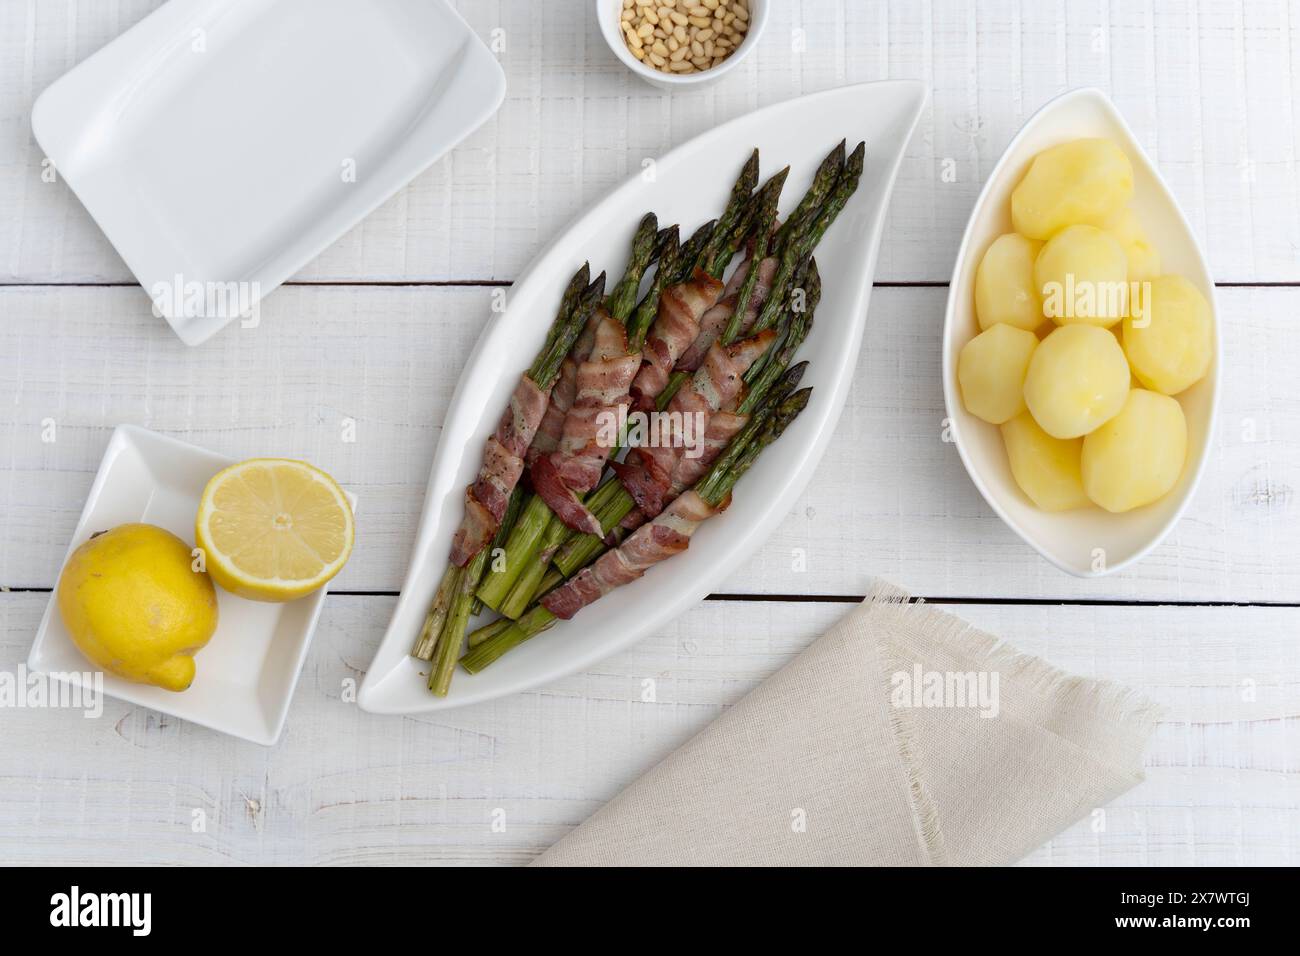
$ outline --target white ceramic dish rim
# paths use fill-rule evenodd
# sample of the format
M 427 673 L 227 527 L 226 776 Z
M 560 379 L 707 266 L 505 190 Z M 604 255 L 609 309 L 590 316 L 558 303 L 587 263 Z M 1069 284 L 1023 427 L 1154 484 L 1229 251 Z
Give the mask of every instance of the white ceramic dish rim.
M 1039 118 L 1077 99 L 1094 99 L 1118 127 L 1124 130 L 1142 162 L 1146 164 L 1169 206 L 1176 212 L 1179 224 L 1196 256 L 1198 265 L 1205 278 L 1205 288 L 1214 318 L 1215 354 L 1207 383 L 1211 391 L 1208 416 L 1205 425 L 1205 442 L 1178 506 L 1143 546 L 1121 561 L 1087 572 L 1060 561 L 1003 508 L 989 488 L 966 447 L 961 429 L 953 428 L 954 441 L 965 470 L 987 504 L 1022 540 L 1058 569 L 1079 578 L 1098 578 L 1124 570 L 1142 559 L 1159 546 L 1183 516 L 1199 485 L 1209 458 L 1210 445 L 1215 435 L 1220 395 L 1223 343 L 1216 291 L 1203 249 L 1183 210 L 1131 128 L 1105 92 L 1095 87 L 1081 87 L 1066 92 L 1048 101 L 1029 117 L 1010 141 L 987 178 L 975 203 L 955 260 L 944 321 L 942 374 L 946 412 L 950 421 L 957 422 L 961 398 L 957 393 L 949 339 L 953 335 L 958 296 L 973 294 L 960 283 L 967 258 L 977 252 L 972 247 L 978 223 L 1003 168 L 1011 162 L 1020 144 L 1034 128 Z
M 697 87 L 714 82 L 736 67 L 757 45 L 767 24 L 770 0 L 750 0 L 750 26 L 740 46 L 720 65 L 702 72 L 680 75 L 661 72 L 638 61 L 629 50 L 618 25 L 622 7 L 621 0 L 595 0 L 601 34 L 613 53 L 630 71 L 653 85 L 667 89 Z
M 836 355 L 837 365 L 823 364 L 827 383 L 817 389 L 827 395 L 824 415 L 815 436 L 800 467 L 783 471 L 766 496 L 769 503 L 755 522 L 732 533 L 730 552 L 747 555 L 766 536 L 807 484 L 829 442 L 843 408 L 860 346 L 885 217 L 906 148 L 929 100 L 925 86 L 917 80 L 892 80 L 850 85 L 774 104 L 737 118 L 702 135 L 725 139 L 727 131 L 798 103 L 807 106 L 826 99 L 891 91 L 906 104 L 897 108 L 902 141 L 881 151 L 892 157 L 875 171 L 881 183 L 880 207 L 871 209 L 872 229 L 864 247 L 869 253 L 862 266 L 861 283 L 845 312 L 855 317 L 848 348 Z M 393 706 L 380 697 L 385 681 L 410 678 L 397 672 L 406 668 L 413 634 L 396 631 L 402 600 L 412 593 L 424 551 L 433 546 L 431 526 L 436 523 L 442 497 L 435 498 L 444 443 L 465 439 L 445 426 L 433 462 L 422 515 L 400 601 L 358 693 L 358 705 L 374 713 L 422 713 L 469 705 L 509 695 L 559 679 L 603 659 L 671 620 L 707 595 L 711 581 L 683 590 L 673 599 L 664 602 L 625 635 L 571 655 L 551 655 L 552 662 L 493 685 L 465 690 L 464 674 L 446 699 L 424 693 L 418 706 Z M 602 215 L 603 206 L 640 192 L 642 177 L 634 176 L 591 205 L 566 227 L 561 236 L 581 233 L 587 222 Z M 517 290 L 527 287 L 538 274 L 552 275 L 571 266 L 559 241 L 543 250 L 515 283 Z M 464 366 L 468 370 L 477 367 L 480 352 L 494 348 L 497 337 L 508 333 L 507 327 L 495 322 L 484 331 Z M 462 404 L 471 403 L 469 376 L 463 374 L 446 413 L 445 423 L 459 422 Z M 696 147 L 697 136 L 663 156 L 661 164 Z
M 314 602 L 297 654 L 291 664 L 293 676 L 283 699 L 278 701 L 275 720 L 266 737 L 242 732 L 202 714 L 184 713 L 132 693 L 129 686 L 123 691 L 110 690 L 106 683 L 102 692 L 106 696 L 172 716 L 223 734 L 264 746 L 274 746 L 282 734 L 297 686 L 318 625 L 328 591 L 328 584 L 304 599 Z M 228 464 L 235 464 L 235 459 L 135 424 L 120 424 L 113 428 L 60 567 L 59 576 L 74 551 L 85 539 L 93 510 L 103 494 L 111 472 L 111 459 L 123 445 L 131 443 L 135 437 L 170 447 L 179 454 L 199 456 Z M 52 590 L 26 662 L 28 670 L 74 686 L 82 686 L 81 672 L 50 671 L 39 665 L 39 654 L 45 641 L 50 639 L 49 628 L 57 609 L 57 588 Z M 357 500 L 355 494 L 344 491 L 355 514 Z M 87 672 L 94 672 L 94 666 L 87 660 Z
M 240 278 L 258 283 L 259 302 L 290 278 L 475 131 L 498 110 L 505 97 L 506 87 L 504 69 L 449 0 L 434 0 L 465 31 L 467 44 L 476 45 L 482 52 L 481 62 L 490 63 L 497 81 L 482 106 L 458 135 L 398 166 L 387 184 L 377 189 L 347 217 L 339 220 L 329 234 L 302 248 L 272 273 Z M 129 38 L 145 35 L 160 24 L 177 17 L 176 0 L 169 1 L 62 74 L 39 95 L 33 105 L 31 119 L 34 138 L 56 167 L 59 159 L 48 146 L 51 139 L 48 134 L 50 93 L 79 73 L 111 58 L 113 46 Z M 184 317 L 176 317 L 165 312 L 163 316 L 178 337 L 189 347 L 200 345 L 234 320 L 233 315 L 219 321 L 201 320 L 199 327 Z M 151 278 L 140 274 L 134 249 L 122 249 L 101 218 L 102 210 L 93 209 L 83 201 L 75 181 L 65 174 L 62 178 L 142 286 Z

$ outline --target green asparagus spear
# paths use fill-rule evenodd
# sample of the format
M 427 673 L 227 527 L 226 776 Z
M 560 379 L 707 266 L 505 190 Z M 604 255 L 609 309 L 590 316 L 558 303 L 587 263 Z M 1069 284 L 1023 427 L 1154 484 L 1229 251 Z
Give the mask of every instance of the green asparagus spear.
M 683 251 L 679 244 L 679 231 L 677 226 L 672 226 L 663 244 L 656 273 L 646 294 L 637 305 L 627 324 L 629 347 L 639 349 L 644 341 L 645 335 L 657 314 L 658 302 L 662 293 L 672 282 L 679 268 L 679 262 Z
M 549 332 L 545 343 L 527 374 L 535 384 L 544 389 L 549 387 L 558 373 L 560 363 L 581 330 L 585 320 L 577 321 L 576 311 L 585 290 L 589 289 L 590 265 L 585 263 L 571 279 L 562 297 L 560 308 Z
M 611 316 L 621 322 L 625 322 L 636 305 L 636 296 L 643 276 L 654 257 L 659 245 L 657 218 L 654 213 L 647 213 L 642 219 L 633 238 L 630 258 L 624 275 L 607 298 L 606 307 Z
M 444 626 L 454 593 L 458 585 L 460 569 L 449 562 L 426 616 L 424 623 L 411 653 L 416 658 L 427 661 L 432 659 L 436 644 Z
M 758 180 L 759 160 L 759 150 L 754 149 L 733 186 L 727 206 L 719 218 L 710 238 L 693 264 L 714 276 L 719 276 L 733 256 L 737 243 L 737 225 L 743 225 L 744 217 L 749 207 L 748 201 Z

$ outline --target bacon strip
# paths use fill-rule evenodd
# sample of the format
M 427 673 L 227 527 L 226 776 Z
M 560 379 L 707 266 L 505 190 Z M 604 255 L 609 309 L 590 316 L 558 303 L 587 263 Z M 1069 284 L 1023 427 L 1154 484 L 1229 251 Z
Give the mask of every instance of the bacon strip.
M 524 374 L 519 381 L 493 434 L 487 441 L 478 478 L 467 488 L 464 516 L 452 542 L 451 562 L 462 568 L 487 544 L 500 522 L 510 495 L 523 470 L 523 458 L 533 440 L 547 407 L 549 394 Z
M 769 329 L 724 348 L 717 340 L 711 346 L 702 365 L 672 399 L 666 411 L 679 413 L 674 421 L 679 424 L 689 415 L 704 426 L 707 443 L 707 428 L 714 414 L 737 398 L 744 384 L 743 375 L 776 338 L 776 330 Z M 671 441 L 650 447 L 632 449 L 622 464 L 615 467 L 616 473 L 639 508 L 649 516 L 658 515 L 663 509 L 676 466 L 683 457 L 684 444 L 679 433 L 673 433 Z
M 693 458 L 683 455 L 679 460 L 671 476 L 669 494 L 675 497 L 698 481 L 705 473 L 716 458 L 742 428 L 748 423 L 750 416 L 720 409 L 709 420 L 704 437 L 704 450 L 700 456 Z
M 690 539 L 701 523 L 724 509 L 727 504 L 714 508 L 693 491 L 688 491 L 674 500 L 668 508 L 651 522 L 639 528 L 618 548 L 606 552 L 591 565 L 542 598 L 541 604 L 557 617 L 568 620 L 583 608 L 616 588 L 639 578 L 651 567 L 687 549 Z
M 675 367 L 679 370 L 694 371 L 700 366 L 713 342 L 721 335 L 732 317 L 739 295 L 739 291 L 748 274 L 752 260 L 747 258 L 739 265 L 726 285 L 721 300 L 703 315 L 697 337 L 678 360 Z M 778 264 L 778 258 L 769 256 L 760 261 L 755 285 L 740 326 L 741 334 L 747 334 L 757 317 L 771 290 L 772 283 Z
M 530 468 L 539 455 L 555 451 L 559 446 L 567 414 L 572 405 L 577 392 L 577 377 L 579 365 L 587 359 L 594 345 L 596 330 L 601 321 L 603 310 L 599 308 L 592 313 L 570 352 L 563 360 L 559 376 L 553 390 L 543 418 L 526 456 L 526 463 Z
M 699 335 L 701 318 L 719 299 L 724 289 L 723 283 L 697 268 L 689 281 L 668 288 L 661 296 L 657 316 L 648 336 L 643 355 L 643 363 L 631 387 L 631 395 L 636 408 L 646 411 L 653 410 L 655 400 L 667 385 L 669 376 L 681 355 Z
M 602 532 L 599 521 L 567 486 L 555 466 L 550 455 L 542 455 L 531 465 L 530 472 L 534 489 L 567 527 L 582 532 L 600 536 Z
M 572 403 L 566 414 L 558 447 L 548 454 L 535 456 L 530 465 L 534 487 L 554 513 L 569 527 L 578 531 L 599 533 L 599 522 L 577 497 L 595 487 L 616 441 L 616 435 L 605 434 L 611 418 L 615 425 L 622 420 L 631 400 L 627 390 L 642 361 L 639 352 L 628 352 L 627 332 L 623 324 L 600 309 L 602 318 L 596 328 L 590 354 L 576 369 Z
M 666 498 L 673 499 L 698 481 L 740 430 L 748 423 L 750 416 L 729 411 L 724 409 L 714 414 L 710 420 L 704 438 L 703 453 L 698 458 L 681 457 L 670 479 L 670 486 Z M 628 531 L 641 527 L 647 520 L 645 513 L 638 508 L 633 508 L 620 522 L 617 528 Z M 612 531 L 606 537 L 606 544 L 611 544 L 611 537 L 616 533 Z
M 551 458 L 567 484 L 575 492 L 584 493 L 594 487 L 616 441 L 601 441 L 601 432 L 612 414 L 616 423 L 622 420 L 630 402 L 629 387 L 641 364 L 641 352 L 629 352 L 625 327 L 615 319 L 606 317 L 597 331 L 596 344 L 589 360 L 578 369 L 576 397 L 566 419 L 559 449 Z

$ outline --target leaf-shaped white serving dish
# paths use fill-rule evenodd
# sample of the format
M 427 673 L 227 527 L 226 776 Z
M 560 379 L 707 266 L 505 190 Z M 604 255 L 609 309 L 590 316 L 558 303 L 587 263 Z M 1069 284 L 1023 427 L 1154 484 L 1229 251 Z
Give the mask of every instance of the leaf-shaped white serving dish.
M 1099 89 L 1083 88 L 1056 97 L 1031 117 L 1010 143 L 979 195 L 960 248 L 950 287 L 943 337 L 943 369 L 945 400 L 954 441 L 970 477 L 991 507 L 1019 536 L 1060 569 L 1080 577 L 1096 577 L 1125 568 L 1156 547 L 1184 512 L 1200 479 L 1212 439 L 1221 364 L 1222 344 L 1214 286 L 1191 228 L 1164 181 L 1113 104 Z M 1186 276 L 1205 296 L 1215 316 L 1214 360 L 1206 377 L 1178 396 L 1188 424 L 1188 458 L 1178 484 L 1158 502 L 1123 514 L 1112 514 L 1096 507 L 1052 514 L 1037 509 L 1014 483 L 999 429 L 967 413 L 955 378 L 959 350 L 978 332 L 973 293 L 975 273 L 984 253 L 995 237 L 1011 231 L 1010 197 L 1036 153 L 1068 140 L 1101 136 L 1115 141 L 1127 154 L 1133 166 L 1135 192 L 1130 205 L 1161 256 L 1163 272 Z
M 507 310 L 491 320 L 470 357 L 449 408 L 433 466 L 412 561 L 398 605 L 358 696 L 364 710 L 389 713 L 429 711 L 487 700 L 542 684 L 576 671 L 652 633 L 708 594 L 712 586 L 735 569 L 792 507 L 826 448 L 846 397 L 861 340 L 886 207 L 908 141 L 922 112 L 927 93 L 918 81 L 890 81 L 841 88 L 773 105 L 720 126 L 677 148 L 605 198 L 548 245 L 509 292 Z M 479 468 L 482 448 L 518 379 L 540 347 L 567 280 L 584 259 L 615 278 L 622 273 L 631 236 L 644 212 L 654 210 L 661 224 L 681 223 L 685 235 L 724 207 L 731 184 L 753 147 L 760 148 L 763 179 L 790 164 L 781 211 L 793 209 L 824 155 L 842 138 L 867 143 L 865 170 L 858 189 L 816 251 L 824 288 L 813 329 L 798 355 L 812 364 L 802 384 L 815 387 L 808 408 L 738 484 L 733 506 L 694 535 L 690 549 L 512 651 L 476 676 L 457 671 L 448 698 L 435 698 L 426 688 L 427 665 L 408 656 L 446 562 L 451 538 L 462 516 L 464 490 Z

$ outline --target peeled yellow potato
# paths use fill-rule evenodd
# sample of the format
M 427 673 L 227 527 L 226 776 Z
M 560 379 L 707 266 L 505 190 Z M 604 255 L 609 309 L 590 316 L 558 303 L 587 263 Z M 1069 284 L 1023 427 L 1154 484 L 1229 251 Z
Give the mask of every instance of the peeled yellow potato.
M 1133 372 L 1146 387 L 1167 395 L 1177 394 L 1201 379 L 1208 372 L 1213 350 L 1212 318 L 1209 303 L 1189 281 L 1181 276 L 1167 275 L 1150 280 L 1145 300 L 1124 323 L 1124 348 Z
M 1176 483 L 1184 467 L 1187 449 L 1187 428 L 1182 408 L 1175 399 L 1144 389 L 1134 389 L 1130 394 L 1120 413 L 1083 439 L 1081 466 L 1083 486 L 1090 500 L 1111 512 L 1124 512 L 1153 502 L 1165 495 Z
M 1123 246 L 1128 262 L 1128 276 L 1131 281 L 1149 280 L 1161 273 L 1161 259 L 1158 251 L 1150 242 L 1131 208 L 1126 206 L 1108 220 L 1105 229 Z
M 1085 323 L 1109 328 L 1121 321 L 1128 312 L 1128 259 L 1119 241 L 1105 231 L 1090 225 L 1072 225 L 1059 232 L 1044 245 L 1034 265 L 1034 283 L 1042 298 L 1044 314 L 1058 324 Z
M 1083 439 L 1056 439 L 1044 432 L 1027 411 L 1002 424 L 1001 428 L 1013 476 L 1018 485 L 1036 506 L 1043 510 L 1055 512 L 1088 506 L 1091 502 L 1083 488 L 1081 473 L 1081 455 Z
M 958 379 L 965 406 L 972 414 L 992 424 L 1000 424 L 1020 413 L 1025 407 L 1023 391 L 1026 373 L 1033 354 L 1039 343 L 1033 332 L 1000 323 L 990 328 L 966 343 L 960 354 L 958 364 Z
M 1131 198 L 1133 191 L 1132 166 L 1127 156 L 1114 142 L 1104 139 L 1080 139 L 1044 150 L 1035 157 L 1028 171 L 1012 193 L 1012 218 L 1014 230 L 1027 238 L 1045 240 L 1064 227 L 1077 224 L 1102 226 Z
M 990 245 L 978 267 L 975 282 L 975 303 L 978 322 L 982 331 L 1001 323 L 1032 331 L 1042 322 L 1041 304 L 1034 284 L 1033 265 L 1043 244 L 1010 232 L 1000 237 Z
M 1129 368 L 1117 339 L 1109 330 L 1090 325 L 1076 324 L 1059 327 L 1040 342 L 1031 359 L 1024 386 L 1025 403 L 1036 421 L 1052 438 L 1067 439 L 1086 435 L 1119 412 L 1129 391 Z

